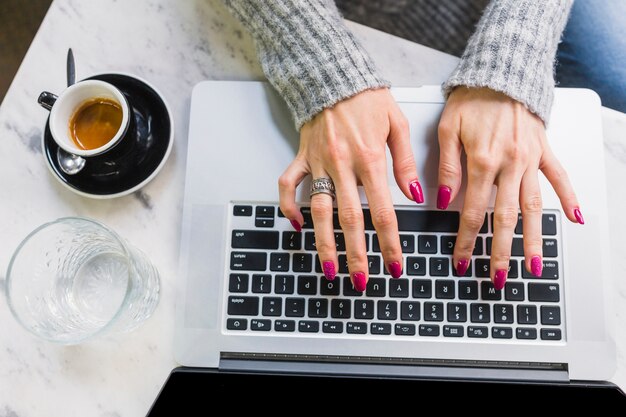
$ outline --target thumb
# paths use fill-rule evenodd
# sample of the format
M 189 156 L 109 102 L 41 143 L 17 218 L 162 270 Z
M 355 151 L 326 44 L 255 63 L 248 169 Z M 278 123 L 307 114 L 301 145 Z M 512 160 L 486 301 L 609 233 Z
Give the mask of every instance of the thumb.
M 444 123 L 440 122 L 438 129 L 439 145 L 440 149 L 439 172 L 439 185 L 437 199 L 437 208 L 442 210 L 446 209 L 457 194 L 460 188 L 462 179 L 462 174 L 461 157 L 462 147 L 460 139 L 457 134 L 455 129 Z

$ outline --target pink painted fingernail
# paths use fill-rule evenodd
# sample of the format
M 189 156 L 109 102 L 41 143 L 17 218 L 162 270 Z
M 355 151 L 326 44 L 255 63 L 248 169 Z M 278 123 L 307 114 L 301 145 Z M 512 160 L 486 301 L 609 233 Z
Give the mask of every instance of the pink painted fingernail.
M 536 277 L 541 277 L 542 275 L 542 266 L 543 268 L 541 257 L 536 255 L 531 258 L 531 273 Z
M 411 194 L 413 197 L 416 203 L 420 204 L 424 203 L 424 198 L 422 189 L 421 185 L 418 180 L 413 180 L 415 181 L 410 182 L 409 186 Z
M 301 232 L 302 230 L 302 228 L 300 224 L 295 220 L 290 220 L 290 222 L 293 227 L 297 232 Z
M 355 272 L 353 275 L 353 284 L 356 291 L 362 292 L 366 290 L 366 278 L 364 273 L 362 272 Z
M 464 276 L 467 271 L 469 263 L 469 260 L 465 259 L 460 259 L 462 260 L 459 260 L 456 266 L 457 275 L 462 276 Z
M 326 261 L 324 262 L 323 263 L 323 273 L 327 280 L 331 281 L 335 279 L 336 273 L 334 262 L 330 261 Z
M 389 263 L 387 268 L 393 278 L 399 278 L 402 274 L 402 267 L 400 263 L 400 262 L 395 261 L 390 263 Z
M 445 186 L 440 186 L 438 191 L 437 202 L 437 208 L 441 210 L 445 210 L 448 206 L 450 201 L 451 195 L 451 190 L 449 187 Z
M 501 269 L 496 271 L 494 278 L 493 284 L 495 289 L 499 290 L 503 289 L 507 278 L 507 269 Z
M 579 208 L 575 208 L 574 211 L 574 215 L 578 223 L 582 225 L 586 223 L 585 222 L 581 212 Z

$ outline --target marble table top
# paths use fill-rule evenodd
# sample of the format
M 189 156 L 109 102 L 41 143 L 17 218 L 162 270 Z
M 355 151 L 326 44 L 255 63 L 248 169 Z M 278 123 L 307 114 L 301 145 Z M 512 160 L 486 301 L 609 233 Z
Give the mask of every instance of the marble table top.
M 209 79 L 249 80 L 264 79 L 250 38 L 218 0 L 194 1 L 154 0 L 85 2 L 78 0 L 55 0 L 28 52 L 0 108 L 0 217 L 4 219 L 0 224 L 0 292 L 4 293 L 4 275 L 12 253 L 23 237 L 40 224 L 63 216 L 76 215 L 100 219 L 147 253 L 160 271 L 162 282 L 161 301 L 152 318 L 132 333 L 112 336 L 76 346 L 59 346 L 35 339 L 19 327 L 10 314 L 3 295 L 0 300 L 0 416 L 137 416 L 145 414 L 175 363 L 173 356 L 174 306 L 190 97 L 192 87 L 198 82 Z M 47 114 L 35 101 L 41 91 L 61 92 L 65 86 L 65 57 L 68 46 L 73 48 L 79 79 L 101 72 L 124 72 L 138 75 L 157 86 L 171 107 L 176 127 L 174 149 L 164 168 L 154 180 L 141 190 L 126 197 L 108 200 L 94 200 L 78 196 L 64 188 L 48 172 L 41 150 L 41 137 Z M 604 115 L 606 162 L 617 312 L 619 368 L 614 381 L 626 389 L 626 328 L 626 263 L 620 262 L 626 251 L 623 235 L 626 231 L 626 198 L 622 181 L 626 176 L 626 116 L 606 109 Z M 350 22 L 350 27 L 371 53 L 384 75 L 398 87 L 441 83 L 456 65 L 457 58 Z

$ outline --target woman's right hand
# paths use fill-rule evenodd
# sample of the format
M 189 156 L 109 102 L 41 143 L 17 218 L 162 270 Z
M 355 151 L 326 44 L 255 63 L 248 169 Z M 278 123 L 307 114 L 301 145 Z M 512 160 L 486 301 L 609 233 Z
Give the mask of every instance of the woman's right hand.
M 394 278 L 402 276 L 403 261 L 395 212 L 387 181 L 386 150 L 385 145 L 389 147 L 393 160 L 394 177 L 399 187 L 407 197 L 419 203 L 424 201 L 410 144 L 408 124 L 404 116 L 387 88 L 364 91 L 320 112 L 302 127 L 300 134 L 300 147 L 295 159 L 279 179 L 280 209 L 298 231 L 305 220 L 295 202 L 296 188 L 307 175 L 311 174 L 313 179 L 327 177 L 334 181 L 338 210 L 339 222 L 344 234 L 348 268 L 354 288 L 359 291 L 365 291 L 368 278 L 368 261 L 362 208 L 357 185 L 362 184 L 366 194 L 373 224 L 377 233 L 384 264 Z M 311 213 L 314 225 L 316 246 L 324 274 L 328 280 L 334 279 L 338 270 L 338 261 L 333 224 L 333 198 L 326 194 L 316 194 L 311 197 Z

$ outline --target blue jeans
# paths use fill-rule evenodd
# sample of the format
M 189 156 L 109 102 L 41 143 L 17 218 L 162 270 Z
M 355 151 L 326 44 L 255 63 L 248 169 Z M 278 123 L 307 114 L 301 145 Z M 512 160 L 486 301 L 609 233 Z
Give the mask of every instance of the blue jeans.
M 626 0 L 575 0 L 557 54 L 556 78 L 558 87 L 582 87 L 589 88 L 597 92 L 600 96 L 604 106 L 626 113 Z

